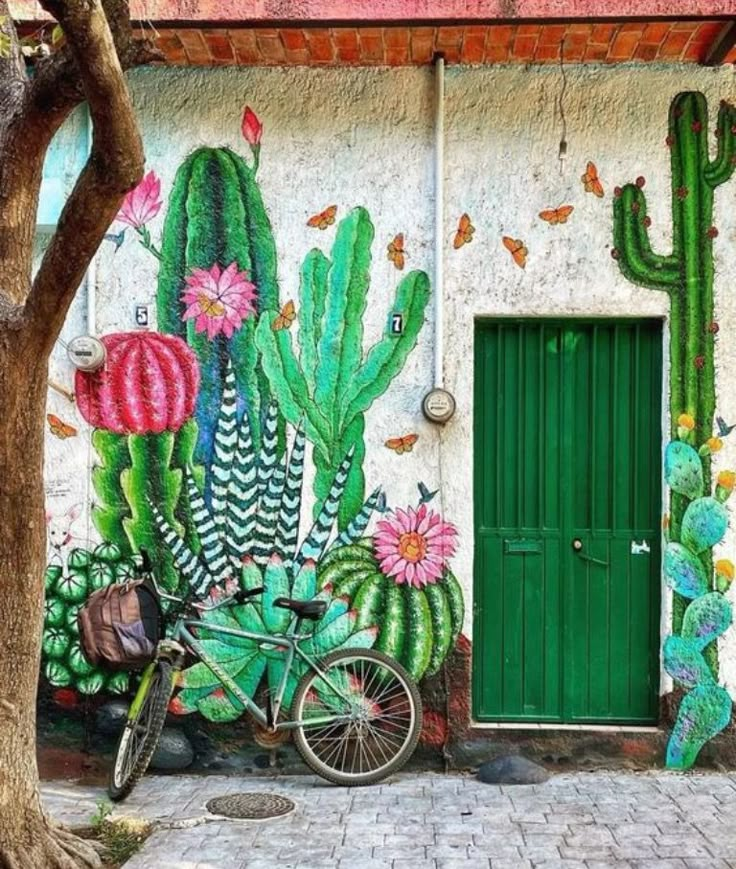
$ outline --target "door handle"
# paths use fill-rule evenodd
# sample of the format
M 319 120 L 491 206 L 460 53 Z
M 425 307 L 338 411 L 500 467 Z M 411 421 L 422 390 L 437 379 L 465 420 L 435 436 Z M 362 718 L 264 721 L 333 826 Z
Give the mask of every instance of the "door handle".
M 583 553 L 583 541 L 579 538 L 575 538 L 572 542 L 573 551 L 577 554 L 580 559 L 600 566 L 608 567 L 609 563 L 608 562 Z

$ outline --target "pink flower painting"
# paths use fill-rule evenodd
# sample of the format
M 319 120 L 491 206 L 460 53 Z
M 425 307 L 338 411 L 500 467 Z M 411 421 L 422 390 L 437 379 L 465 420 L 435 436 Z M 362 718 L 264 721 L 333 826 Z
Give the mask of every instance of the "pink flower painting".
M 186 287 L 181 297 L 187 308 L 183 315 L 184 320 L 194 319 L 196 332 L 206 332 L 209 339 L 213 340 L 217 335 L 222 334 L 229 338 L 240 328 L 244 320 L 255 315 L 257 291 L 254 284 L 247 279 L 246 273 L 238 270 L 237 262 L 233 262 L 223 270 L 217 263 L 209 269 L 194 268 L 186 280 Z
M 116 219 L 138 230 L 157 215 L 163 203 L 160 197 L 161 183 L 155 172 L 150 171 L 135 188 L 126 195 L 121 208 Z
M 447 561 L 455 552 L 457 544 L 457 531 L 453 525 L 442 520 L 441 516 L 423 504 L 416 509 L 410 507 L 406 510 L 397 509 L 391 517 L 381 520 L 378 524 L 374 540 L 375 553 L 381 570 L 386 576 L 393 577 L 397 584 L 406 584 L 418 588 L 435 583 L 442 577 Z

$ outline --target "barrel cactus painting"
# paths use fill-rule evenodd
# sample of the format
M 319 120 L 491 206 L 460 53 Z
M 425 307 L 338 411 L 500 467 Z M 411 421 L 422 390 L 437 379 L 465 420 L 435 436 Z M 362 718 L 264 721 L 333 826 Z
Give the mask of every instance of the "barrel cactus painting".
M 416 680 L 433 675 L 440 669 L 447 655 L 454 647 L 463 625 L 464 603 L 459 583 L 448 567 L 448 560 L 455 552 L 457 531 L 423 504 L 416 508 L 399 509 L 378 521 L 375 536 L 332 548 L 321 563 L 319 576 L 321 588 L 334 588 L 334 594 L 347 599 L 358 614 L 357 627 L 377 625 L 379 630 L 374 647 L 399 661 Z
M 179 580 L 170 557 L 158 540 L 150 504 L 153 499 L 170 523 L 181 529 L 187 526 L 186 506 L 179 504 L 184 469 L 192 466 L 197 434 L 196 423 L 193 418 L 200 373 L 195 355 L 185 342 L 177 337 L 152 333 L 115 333 L 102 338 L 108 355 L 105 368 L 93 373 L 78 372 L 76 376 L 76 395 L 80 413 L 94 428 L 92 441 L 101 463 L 92 470 L 92 481 L 98 500 L 92 511 L 92 518 L 104 541 L 116 545 L 126 556 L 145 547 L 157 561 L 162 584 L 170 590 L 178 588 Z

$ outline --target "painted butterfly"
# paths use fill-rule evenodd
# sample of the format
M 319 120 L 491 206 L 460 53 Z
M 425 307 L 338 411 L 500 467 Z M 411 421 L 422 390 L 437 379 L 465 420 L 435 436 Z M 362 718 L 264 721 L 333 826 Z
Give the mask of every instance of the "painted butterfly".
M 64 440 L 70 437 L 76 436 L 78 432 L 76 428 L 70 425 L 65 423 L 58 417 L 53 414 L 47 414 L 47 420 L 50 432 L 58 438 Z
M 393 262 L 393 263 L 398 270 L 403 270 L 405 262 L 404 238 L 403 233 L 398 233 L 387 247 L 387 254 L 389 261 Z
M 568 205 L 564 205 L 554 209 L 550 209 L 544 210 L 539 213 L 539 217 L 544 221 L 552 225 L 562 224 L 566 223 L 569 217 L 574 210 L 574 206 Z
M 468 214 L 464 212 L 459 221 L 458 228 L 455 235 L 453 245 L 455 249 L 458 249 L 464 245 L 472 241 L 475 228 L 472 223 Z
M 289 300 L 283 307 L 272 323 L 272 327 L 273 331 L 278 331 L 284 329 L 289 329 L 296 318 L 295 305 L 293 301 Z
M 307 226 L 320 229 L 321 230 L 326 230 L 330 225 L 334 224 L 337 211 L 337 205 L 331 205 L 323 211 L 309 218 L 307 222 Z
M 522 268 L 524 268 L 526 264 L 528 254 L 528 250 L 521 239 L 514 239 L 507 236 L 503 236 L 502 241 L 507 250 L 510 252 L 515 263 Z
M 598 172 L 597 168 L 593 162 L 589 161 L 586 167 L 586 171 L 581 177 L 584 186 L 585 192 L 593 193 L 596 197 L 601 198 L 604 196 L 604 189 L 598 176 Z
M 414 433 L 403 436 L 389 439 L 385 441 L 385 446 L 400 455 L 406 452 L 411 452 L 415 443 L 417 442 L 419 436 Z

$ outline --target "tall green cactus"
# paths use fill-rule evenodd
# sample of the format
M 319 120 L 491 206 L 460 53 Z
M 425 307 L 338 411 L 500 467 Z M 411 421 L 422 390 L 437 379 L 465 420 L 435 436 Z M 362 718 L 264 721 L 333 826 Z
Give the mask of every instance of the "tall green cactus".
M 299 311 L 299 359 L 295 353 L 289 331 L 273 329 L 273 316 L 262 314 L 256 330 L 256 341 L 271 391 L 287 421 L 296 427 L 303 419 L 307 436 L 314 445 L 316 511 L 321 508 L 342 459 L 352 450 L 353 460 L 338 515 L 339 528 L 345 530 L 364 504 L 365 482 L 363 471 L 365 412 L 386 389 L 403 367 L 418 338 L 430 292 L 429 279 L 423 271 L 412 271 L 400 281 L 390 313 L 403 314 L 403 334 L 392 336 L 388 322 L 383 338 L 364 355 L 363 348 L 363 320 L 370 281 L 371 247 L 375 233 L 367 210 L 356 207 L 340 222 L 330 259 L 316 248 L 307 255 L 302 266 Z
M 241 406 L 248 408 L 255 448 L 260 447 L 260 415 L 268 400 L 268 385 L 262 373 L 254 342 L 255 319 L 249 317 L 230 339 L 221 334 L 211 341 L 206 334 L 196 332 L 194 321 L 183 322 L 184 307 L 181 298 L 187 276 L 193 268 L 209 269 L 216 263 L 224 268 L 235 262 L 256 286 L 258 313 L 278 311 L 278 295 L 276 250 L 271 227 L 253 169 L 239 156 L 229 149 L 203 147 L 191 154 L 177 170 L 164 225 L 157 295 L 158 326 L 160 331 L 181 336 L 196 351 L 199 360 L 201 379 L 196 414 L 200 435 L 196 459 L 211 468 L 217 418 L 221 402 L 228 359 L 232 359 Z
M 736 166 L 736 109 L 728 103 L 721 102 L 717 123 L 717 152 L 714 160 L 709 159 L 707 99 L 700 93 L 687 92 L 676 95 L 670 107 L 668 144 L 671 154 L 672 216 L 672 252 L 663 256 L 652 251 L 648 233 L 649 221 L 642 178 L 615 191 L 613 211 L 615 256 L 624 275 L 638 285 L 667 292 L 670 297 L 670 411 L 672 434 L 676 436 L 678 415 L 688 413 L 695 421 L 694 442 L 701 443 L 711 436 L 715 410 L 714 337 L 717 327 L 714 322 L 713 278 L 713 240 L 717 233 L 713 225 L 713 191 L 730 178 Z M 670 537 L 679 541 L 682 521 L 689 499 L 681 493 L 672 492 L 670 511 Z M 675 593 L 673 629 L 679 631 L 686 603 L 685 599 Z M 702 556 L 708 575 L 712 574 L 709 551 Z M 710 486 L 710 462 L 705 460 L 705 487 Z

